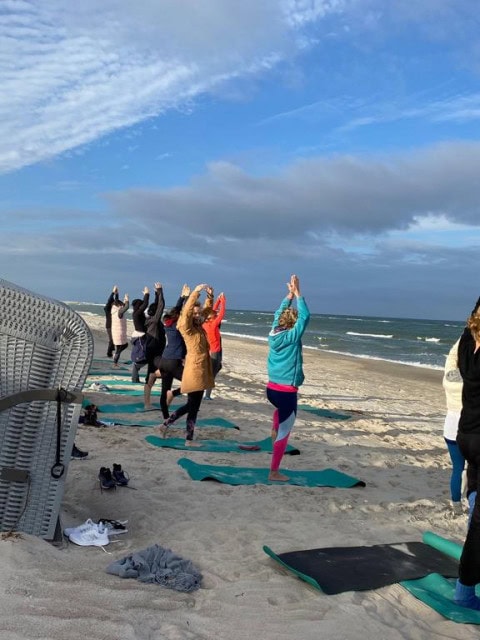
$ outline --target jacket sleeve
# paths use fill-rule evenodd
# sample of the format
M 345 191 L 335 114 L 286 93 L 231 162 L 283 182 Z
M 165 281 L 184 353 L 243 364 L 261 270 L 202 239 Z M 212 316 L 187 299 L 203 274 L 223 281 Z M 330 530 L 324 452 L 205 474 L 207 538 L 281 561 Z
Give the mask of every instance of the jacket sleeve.
M 144 296 L 142 304 L 138 307 L 137 312 L 142 313 L 144 313 L 147 308 L 149 304 L 149 293 L 145 293 Z
M 104 310 L 106 314 L 110 313 L 114 301 L 117 300 L 118 302 L 118 293 L 119 292 L 115 293 L 112 291 L 110 294 L 104 307 Z
M 153 322 L 156 324 L 160 319 L 163 313 L 165 307 L 165 303 L 163 291 L 163 288 L 159 288 L 161 289 L 155 291 L 155 299 L 156 309 L 155 313 L 153 317 Z
M 457 340 L 450 350 L 447 356 L 444 371 L 446 375 L 449 371 L 458 370 L 458 352 L 459 340 Z
M 197 304 L 199 297 L 200 293 L 196 291 L 192 291 L 186 301 L 183 307 L 177 322 L 177 329 L 181 332 L 187 334 L 187 335 L 193 333 L 193 307 Z
M 122 308 L 119 308 L 118 315 L 119 318 L 122 318 L 123 316 L 129 308 L 129 302 L 125 302 Z
M 278 322 L 281 314 L 284 310 L 291 306 L 292 301 L 287 295 L 282 301 L 279 307 L 275 313 L 274 315 L 274 319 L 272 325 L 272 329 L 274 329 L 278 326 Z
M 219 326 L 224 318 L 226 311 L 226 301 L 224 295 L 222 298 L 218 298 L 215 303 L 213 307 L 214 311 L 218 311 L 217 315 L 213 321 L 215 326 Z

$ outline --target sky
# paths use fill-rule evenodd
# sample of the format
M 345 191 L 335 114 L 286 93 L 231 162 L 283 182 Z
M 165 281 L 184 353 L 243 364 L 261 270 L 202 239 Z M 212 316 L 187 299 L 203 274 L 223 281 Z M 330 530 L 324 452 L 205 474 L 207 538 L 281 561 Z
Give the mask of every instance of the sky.
M 133 298 L 158 281 L 163 284 L 167 301 L 174 302 L 183 283 L 207 283 L 226 294 L 230 308 L 272 310 L 278 306 L 292 272 L 299 275 L 302 293 L 314 313 L 464 320 L 480 294 L 479 262 L 480 234 L 480 66 L 478 0 L 226 0 L 83 0 L 75 3 L 62 0 L 0 0 L 0 219 L 3 240 L 0 255 L 0 278 L 59 300 L 104 302 L 114 284 Z

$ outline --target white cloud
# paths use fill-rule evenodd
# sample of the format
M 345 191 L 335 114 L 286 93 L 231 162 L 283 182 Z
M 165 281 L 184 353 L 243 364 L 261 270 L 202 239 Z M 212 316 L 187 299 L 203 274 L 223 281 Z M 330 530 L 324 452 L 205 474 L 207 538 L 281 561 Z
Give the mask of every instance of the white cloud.
M 240 3 L 232 0 L 181 0 L 140 0 L 130 3 L 119 0 L 86 0 L 76 3 L 66 3 L 62 0 L 23 1 L 3 3 L 0 15 L 0 172 L 11 170 L 43 160 L 92 141 L 121 127 L 125 127 L 183 104 L 231 78 L 249 74 L 263 73 L 296 48 L 295 31 L 288 25 L 282 4 L 274 0 L 244 0 Z M 322 15 L 316 10 L 308 17 L 302 7 L 296 7 L 288 15 L 303 15 L 302 23 Z

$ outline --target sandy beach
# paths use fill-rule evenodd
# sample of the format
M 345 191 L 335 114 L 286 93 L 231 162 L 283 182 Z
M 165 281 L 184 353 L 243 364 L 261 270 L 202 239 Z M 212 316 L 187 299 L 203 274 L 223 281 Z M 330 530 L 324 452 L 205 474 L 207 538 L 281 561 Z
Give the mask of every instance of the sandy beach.
M 62 526 L 75 526 L 90 518 L 128 519 L 128 532 L 104 548 L 80 547 L 67 541 L 58 547 L 28 535 L 1 541 L 0 640 L 244 640 L 253 639 L 346 640 L 364 638 L 396 639 L 451 638 L 462 640 L 478 638 L 478 627 L 449 622 L 396 584 L 376 590 L 326 596 L 281 568 L 261 550 L 267 544 L 277 553 L 319 547 L 364 545 L 419 540 L 427 529 L 462 543 L 468 518 L 453 516 L 449 499 L 450 464 L 442 432 L 445 404 L 440 371 L 345 357 L 305 350 L 305 380 L 298 402 L 337 412 L 349 412 L 350 420 L 336 421 L 300 411 L 290 441 L 302 454 L 284 457 L 283 468 L 308 470 L 333 468 L 365 481 L 365 488 L 312 488 L 280 485 L 230 486 L 214 482 L 194 482 L 176 462 L 184 456 L 202 464 L 269 467 L 269 453 L 244 454 L 183 451 L 153 447 L 144 438 L 159 431 L 153 428 L 125 426 L 105 427 L 79 426 L 75 443 L 90 454 L 87 460 L 70 462 L 61 516 Z M 265 397 L 267 343 L 224 338 L 224 364 L 211 402 L 203 402 L 199 418 L 220 417 L 239 425 L 239 432 L 217 427 L 197 429 L 197 438 L 255 440 L 269 436 L 272 410 Z M 203 572 L 202 588 L 189 594 L 106 574 L 108 563 L 154 544 L 160 545 L 193 562 Z M 97 478 L 100 466 L 109 466 L 119 462 L 130 476 L 129 487 L 101 493 Z M 106 350 L 102 320 L 88 318 L 95 340 L 96 358 L 104 358 Z M 86 397 L 97 404 L 128 402 L 128 397 L 85 391 Z M 148 412 L 148 419 L 161 419 L 159 412 Z

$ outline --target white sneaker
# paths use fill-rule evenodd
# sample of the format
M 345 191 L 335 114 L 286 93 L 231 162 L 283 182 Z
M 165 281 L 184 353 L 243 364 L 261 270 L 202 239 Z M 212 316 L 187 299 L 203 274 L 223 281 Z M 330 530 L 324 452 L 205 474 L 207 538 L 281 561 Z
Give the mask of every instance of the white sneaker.
M 81 546 L 98 546 L 102 547 L 109 544 L 109 539 L 106 527 L 101 524 L 82 531 L 74 530 L 69 536 L 70 541 Z
M 64 535 L 68 537 L 74 532 L 80 532 L 87 531 L 93 528 L 97 529 L 97 524 L 90 519 L 87 519 L 85 523 L 82 524 L 75 527 L 65 528 L 64 531 Z

